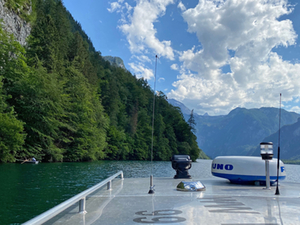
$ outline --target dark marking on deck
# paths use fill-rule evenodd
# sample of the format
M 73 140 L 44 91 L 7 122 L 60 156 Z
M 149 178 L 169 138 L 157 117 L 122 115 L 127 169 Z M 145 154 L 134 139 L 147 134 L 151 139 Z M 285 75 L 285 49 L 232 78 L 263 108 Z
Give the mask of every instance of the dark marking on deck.
M 214 203 L 212 204 L 205 204 L 204 207 L 208 208 L 208 211 L 212 213 L 235 213 L 254 214 L 260 214 L 260 213 L 255 211 L 250 207 L 244 206 L 246 205 L 241 202 L 239 202 L 235 199 L 231 197 L 214 197 L 210 198 L 198 198 L 201 203 Z
M 154 211 L 149 213 L 148 211 L 139 211 L 134 214 L 139 215 L 141 215 L 145 217 L 140 217 L 133 219 L 134 222 L 141 223 L 153 223 L 151 224 L 158 223 L 160 224 L 165 223 L 175 223 L 182 222 L 186 221 L 186 219 L 182 217 L 176 216 L 174 216 L 182 213 L 183 212 L 179 210 L 167 209 L 165 210 L 156 210 Z

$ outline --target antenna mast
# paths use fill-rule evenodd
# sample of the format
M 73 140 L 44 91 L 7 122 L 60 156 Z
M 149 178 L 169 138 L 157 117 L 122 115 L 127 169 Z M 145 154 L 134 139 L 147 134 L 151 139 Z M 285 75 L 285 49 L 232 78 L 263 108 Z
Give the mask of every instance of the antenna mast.
M 154 124 L 155 108 L 156 86 L 156 78 L 157 64 L 157 60 L 158 56 L 156 55 L 155 69 L 154 84 L 154 89 L 153 102 L 153 106 L 152 123 L 152 135 L 151 152 L 151 167 L 150 184 L 150 189 L 148 193 L 149 194 L 154 194 L 153 176 L 152 170 L 153 164 L 153 144 L 154 128 Z
M 278 184 L 279 182 L 279 171 L 280 155 L 280 129 L 281 113 L 281 92 L 280 95 L 280 100 L 279 115 L 279 130 L 278 134 L 279 132 L 278 137 L 278 150 L 277 165 L 277 183 L 275 195 L 280 195 Z

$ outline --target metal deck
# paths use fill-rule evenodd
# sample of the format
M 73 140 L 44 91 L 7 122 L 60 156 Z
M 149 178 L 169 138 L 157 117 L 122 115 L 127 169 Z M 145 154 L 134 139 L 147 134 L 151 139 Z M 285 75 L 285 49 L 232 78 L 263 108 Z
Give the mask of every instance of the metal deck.
M 87 197 L 85 210 L 88 212 L 84 214 L 78 214 L 78 203 L 53 218 L 45 224 L 81 224 L 85 225 L 90 224 L 96 225 L 131 224 L 185 224 L 234 225 L 238 224 L 251 225 L 300 224 L 300 184 L 295 183 L 281 182 L 279 189 L 281 195 L 275 195 L 275 187 L 271 187 L 271 190 L 267 190 L 262 186 L 251 186 L 231 184 L 227 180 L 219 178 L 201 179 L 192 179 L 194 182 L 199 180 L 206 186 L 206 190 L 201 192 L 185 192 L 176 190 L 176 186 L 180 183 L 181 179 L 165 178 L 154 178 L 155 194 L 148 194 L 150 183 L 150 178 L 125 178 L 124 180 L 118 179 L 113 180 L 112 185 L 112 190 L 101 188 Z

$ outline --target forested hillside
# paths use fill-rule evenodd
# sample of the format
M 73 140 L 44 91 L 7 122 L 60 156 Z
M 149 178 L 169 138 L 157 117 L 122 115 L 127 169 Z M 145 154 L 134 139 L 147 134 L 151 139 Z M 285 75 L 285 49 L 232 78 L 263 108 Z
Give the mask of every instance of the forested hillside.
M 0 162 L 13 162 L 33 156 L 42 161 L 81 161 L 102 159 L 125 160 L 149 160 L 151 147 L 153 97 L 154 93 L 145 79 L 138 79 L 129 72 L 119 67 L 113 66 L 102 58 L 101 53 L 95 50 L 92 43 L 79 24 L 65 8 L 61 0 L 34 0 L 33 5 L 33 11 L 27 19 L 31 20 L 32 30 L 25 47 L 22 46 L 0 28 L 0 74 L 1 78 L 0 107 Z M 154 160 L 168 160 L 174 154 L 190 154 L 193 160 L 206 157 L 197 145 L 196 136 L 192 133 L 191 128 L 184 120 L 179 108 L 171 106 L 166 100 L 165 96 L 162 92 L 156 96 L 153 156 Z M 21 11 L 29 1 L 9 0 L 6 5 L 16 11 Z

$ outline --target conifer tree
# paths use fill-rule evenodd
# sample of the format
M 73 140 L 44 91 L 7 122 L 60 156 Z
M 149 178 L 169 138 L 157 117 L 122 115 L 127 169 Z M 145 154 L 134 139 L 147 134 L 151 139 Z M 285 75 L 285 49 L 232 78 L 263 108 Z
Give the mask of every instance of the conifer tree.
M 195 126 L 196 124 L 193 113 L 194 109 L 191 111 L 191 112 L 188 122 L 188 123 L 190 127 L 191 131 L 195 132 L 196 131 Z

